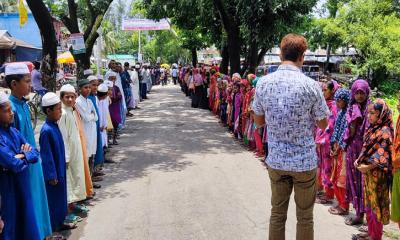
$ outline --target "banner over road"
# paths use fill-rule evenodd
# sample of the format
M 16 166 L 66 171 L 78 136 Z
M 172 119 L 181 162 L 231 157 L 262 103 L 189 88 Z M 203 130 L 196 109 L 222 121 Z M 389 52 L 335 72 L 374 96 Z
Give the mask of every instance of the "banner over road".
M 158 21 L 147 19 L 132 18 L 130 19 L 124 19 L 122 23 L 122 30 L 125 31 L 129 31 L 148 30 L 168 30 L 172 29 L 167 19 L 162 19 Z

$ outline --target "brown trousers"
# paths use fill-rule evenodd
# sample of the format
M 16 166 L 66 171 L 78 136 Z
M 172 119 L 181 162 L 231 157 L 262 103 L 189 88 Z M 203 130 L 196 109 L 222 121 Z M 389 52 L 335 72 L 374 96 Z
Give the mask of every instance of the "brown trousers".
M 316 195 L 316 169 L 314 170 L 303 172 L 291 172 L 278 170 L 268 167 L 269 176 L 271 181 L 271 188 L 272 194 L 271 203 L 272 207 L 270 220 L 269 233 L 269 240 L 285 240 L 285 228 L 287 217 L 287 213 L 291 194 L 294 188 L 294 197 L 296 205 L 297 225 L 296 240 L 314 240 L 314 231 L 313 212 Z

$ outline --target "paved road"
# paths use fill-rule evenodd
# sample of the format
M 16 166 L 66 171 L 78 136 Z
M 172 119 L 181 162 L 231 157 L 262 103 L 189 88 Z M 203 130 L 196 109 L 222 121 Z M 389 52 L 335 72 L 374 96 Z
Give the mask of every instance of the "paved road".
M 88 218 L 80 224 L 78 229 L 71 232 L 68 239 L 109 240 L 113 239 L 146 240 L 185 240 L 189 239 L 216 240 L 263 240 L 267 239 L 270 198 L 269 180 L 266 170 L 253 154 L 246 151 L 217 123 L 217 119 L 205 110 L 191 109 L 189 101 L 179 91 L 177 87 L 169 86 L 164 88 L 156 87 L 149 100 L 141 104 L 142 110 L 135 111 L 135 117 L 129 121 L 118 146 L 113 148 L 113 158 L 119 162 L 108 168 L 106 180 L 102 183 L 103 187 L 98 193 Z M 351 233 L 356 232 L 355 228 L 345 226 L 342 218 L 329 215 L 327 206 L 315 205 L 315 239 L 333 240 L 342 239 L 350 239 Z M 287 226 L 287 239 L 295 239 L 296 218 L 294 204 L 292 199 Z

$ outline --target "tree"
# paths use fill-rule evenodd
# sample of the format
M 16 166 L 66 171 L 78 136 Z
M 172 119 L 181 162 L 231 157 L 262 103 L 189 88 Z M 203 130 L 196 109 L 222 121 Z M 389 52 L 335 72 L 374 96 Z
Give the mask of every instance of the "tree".
M 56 80 L 57 58 L 57 44 L 56 35 L 53 23 L 53 20 L 46 6 L 42 0 L 26 0 L 27 3 L 31 11 L 40 30 L 42 41 L 42 59 L 41 70 L 43 78 L 43 84 L 48 90 L 52 91 L 56 91 Z
M 148 17 L 158 19 L 164 17 L 169 17 L 181 29 L 193 31 L 197 25 L 207 38 L 212 40 L 208 44 L 216 44 L 221 51 L 223 59 L 223 70 L 227 71 L 227 65 L 229 61 L 230 73 L 247 71 L 254 72 L 256 68 L 268 50 L 277 44 L 279 40 L 284 34 L 297 30 L 299 26 L 303 23 L 304 18 L 311 10 L 317 0 L 290 0 L 284 1 L 274 0 L 270 1 L 250 0 L 204 0 L 200 1 L 188 0 L 183 0 L 178 2 L 171 0 L 143 0 L 149 11 Z M 240 69 L 241 64 L 240 60 L 243 55 L 245 59 L 244 69 Z M 212 32 L 217 31 L 217 34 Z
M 76 0 L 61 0 L 56 3 L 50 4 L 52 11 L 64 24 L 70 33 L 81 33 L 82 29 L 86 50 L 86 52 L 82 54 L 72 53 L 77 64 L 78 72 L 78 77 L 81 78 L 84 70 L 90 68 L 90 58 L 92 54 L 94 45 L 99 35 L 98 30 L 107 11 L 113 0 L 78 0 L 76 3 Z
M 207 30 L 203 29 L 209 27 L 206 23 L 209 23 L 210 16 L 205 16 L 204 13 L 209 13 L 209 9 L 203 11 L 201 7 L 202 1 L 190 0 L 182 0 L 177 2 L 172 0 L 165 1 L 163 0 L 143 0 L 141 9 L 146 9 L 146 16 L 149 18 L 158 20 L 167 17 L 171 19 L 172 24 L 180 30 L 181 38 L 181 46 L 189 50 L 192 55 L 192 63 L 195 67 L 197 63 L 197 50 L 205 47 L 209 45 L 210 41 L 208 34 L 204 34 Z
M 0 4 L 0 12 L 17 12 L 18 8 L 18 4 L 17 0 L 9 0 L 5 1 L 1 1 Z
M 343 6 L 339 9 L 337 27 L 341 27 L 345 32 L 344 40 L 345 44 L 355 47 L 359 57 L 353 62 L 348 63 L 353 69 L 356 74 L 365 75 L 372 80 L 372 87 L 378 86 L 380 81 L 385 79 L 389 74 L 400 75 L 400 46 L 399 42 L 400 36 L 400 19 L 395 10 L 392 0 L 352 0 L 347 4 Z
M 327 52 L 326 63 L 325 67 L 324 72 L 328 72 L 331 53 L 333 51 L 344 45 L 344 40 L 345 32 L 342 27 L 339 26 L 337 16 L 338 11 L 340 7 L 344 3 L 349 1 L 341 0 L 329 0 L 324 4 L 324 8 L 328 13 L 328 17 L 316 18 L 312 19 L 312 24 L 307 34 L 310 43 L 314 48 L 321 47 L 326 48 Z
M 281 1 L 277 0 L 273 1 L 243 0 L 237 0 L 237 8 L 240 9 L 241 27 L 242 34 L 245 46 L 244 48 L 248 67 L 247 72 L 254 73 L 256 68 L 268 50 L 279 44 L 280 39 L 289 32 L 302 33 L 304 23 L 308 15 L 317 2 L 316 0 L 295 0 Z

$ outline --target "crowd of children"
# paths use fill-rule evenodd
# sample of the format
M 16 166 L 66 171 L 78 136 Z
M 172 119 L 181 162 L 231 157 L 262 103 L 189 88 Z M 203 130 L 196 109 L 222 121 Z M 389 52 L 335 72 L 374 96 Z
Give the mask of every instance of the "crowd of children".
M 118 69 L 118 64 L 107 72 L 106 79 L 101 76 L 94 76 L 92 72 L 85 71 L 86 77 L 77 82 L 78 92 L 73 85 L 68 84 L 61 87 L 60 94 L 49 92 L 43 96 L 41 106 L 46 119 L 40 131 L 39 148 L 36 144 L 34 132 L 32 128 L 30 112 L 25 96 L 29 95 L 31 88 L 31 74 L 26 63 L 16 63 L 5 66 L 5 81 L 11 91 L 10 97 L 0 92 L 0 193 L 1 199 L 0 210 L 0 239 L 7 240 L 21 239 L 42 240 L 46 238 L 55 239 L 65 239 L 58 231 L 76 228 L 76 224 L 86 216 L 89 210 L 86 205 L 95 195 L 94 189 L 102 187 L 97 183 L 102 181 L 105 175 L 103 171 L 104 163 L 113 163 L 107 153 L 112 145 L 117 145 L 120 131 L 124 127 L 125 119 L 129 116 L 127 106 L 133 108 L 137 107 L 137 103 L 132 103 L 134 96 L 138 96 L 139 92 L 132 92 L 124 99 L 124 93 L 128 89 L 140 89 L 126 87 L 122 88 L 121 79 L 131 78 L 138 80 L 138 75 L 128 70 Z M 127 83 L 132 85 L 132 80 Z
M 348 215 L 345 222 L 348 225 L 358 225 L 363 223 L 366 215 L 367 225 L 359 228 L 361 233 L 353 235 L 353 239 L 364 239 L 381 240 L 383 233 L 383 225 L 387 225 L 391 220 L 400 224 L 400 120 L 398 120 L 395 133 L 392 121 L 392 112 L 384 101 L 380 99 L 372 101 L 368 82 L 360 79 L 352 83 L 351 90 L 344 89 L 334 80 L 325 81 L 320 83 L 326 102 L 331 114 L 328 120 L 328 128 L 324 130 L 316 128 L 315 132 L 316 152 L 319 160 L 318 164 L 317 203 L 330 204 L 336 203 L 328 209 L 332 215 Z M 232 78 L 219 72 L 217 67 L 194 69 L 187 67 L 180 68 L 179 81 L 182 87 L 182 91 L 192 98 L 192 102 L 199 98 L 208 97 L 207 108 L 220 119 L 221 123 L 239 140 L 259 157 L 268 156 L 268 122 L 265 127 L 258 128 L 253 121 L 252 103 L 254 99 L 258 77 L 252 74 L 247 75 L 246 79 L 242 79 L 238 73 L 233 74 Z M 193 86 L 192 82 L 201 82 L 201 86 L 207 90 L 197 95 L 196 92 L 203 89 Z M 354 216 L 349 214 L 350 203 L 356 212 Z M 199 70 L 202 77 L 201 81 L 197 79 Z

